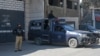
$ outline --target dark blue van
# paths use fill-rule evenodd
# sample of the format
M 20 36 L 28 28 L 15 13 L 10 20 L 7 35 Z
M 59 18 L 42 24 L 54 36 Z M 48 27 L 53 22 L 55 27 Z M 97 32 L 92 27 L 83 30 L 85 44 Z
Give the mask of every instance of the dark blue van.
M 29 26 L 28 39 L 33 41 L 38 45 L 45 44 L 43 43 L 53 44 L 64 45 L 68 45 L 70 47 L 74 47 L 74 48 L 80 45 L 87 45 L 91 44 L 96 43 L 96 38 L 92 36 L 91 32 L 85 31 L 76 30 L 72 27 L 68 25 L 66 25 L 66 21 L 64 19 L 54 20 L 43 19 L 39 20 L 34 20 L 30 21 Z

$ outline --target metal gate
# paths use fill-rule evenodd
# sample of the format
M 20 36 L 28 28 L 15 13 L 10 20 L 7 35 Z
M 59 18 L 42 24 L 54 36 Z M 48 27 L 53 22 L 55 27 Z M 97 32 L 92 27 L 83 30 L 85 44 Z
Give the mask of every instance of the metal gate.
M 11 42 L 15 41 L 15 35 L 12 34 L 12 30 L 15 28 L 18 23 L 22 24 L 23 30 L 24 28 L 24 11 L 18 11 L 10 10 L 6 10 L 0 9 L 0 43 L 3 42 Z

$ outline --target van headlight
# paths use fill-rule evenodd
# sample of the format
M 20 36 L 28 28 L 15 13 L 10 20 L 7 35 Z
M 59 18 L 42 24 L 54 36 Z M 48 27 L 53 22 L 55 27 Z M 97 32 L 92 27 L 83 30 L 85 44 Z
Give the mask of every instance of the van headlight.
M 87 34 L 80 34 L 80 37 L 87 37 Z
M 82 37 L 87 37 L 87 34 L 82 34 Z

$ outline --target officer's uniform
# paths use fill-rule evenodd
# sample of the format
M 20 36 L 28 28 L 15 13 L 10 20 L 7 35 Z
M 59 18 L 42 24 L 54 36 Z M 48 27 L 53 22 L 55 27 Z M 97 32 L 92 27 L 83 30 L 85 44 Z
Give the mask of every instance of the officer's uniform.
M 13 32 L 14 32 L 14 33 L 16 36 L 16 40 L 15 47 L 15 51 L 21 51 L 22 43 L 23 35 L 23 31 L 21 27 L 21 25 L 17 27 L 16 27 Z

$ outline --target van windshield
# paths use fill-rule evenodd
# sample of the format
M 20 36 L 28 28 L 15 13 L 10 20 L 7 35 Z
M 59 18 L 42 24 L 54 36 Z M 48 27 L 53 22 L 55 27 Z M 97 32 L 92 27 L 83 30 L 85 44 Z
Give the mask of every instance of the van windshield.
M 62 26 L 66 29 L 64 30 L 74 31 L 75 30 L 74 27 L 67 25 Z

